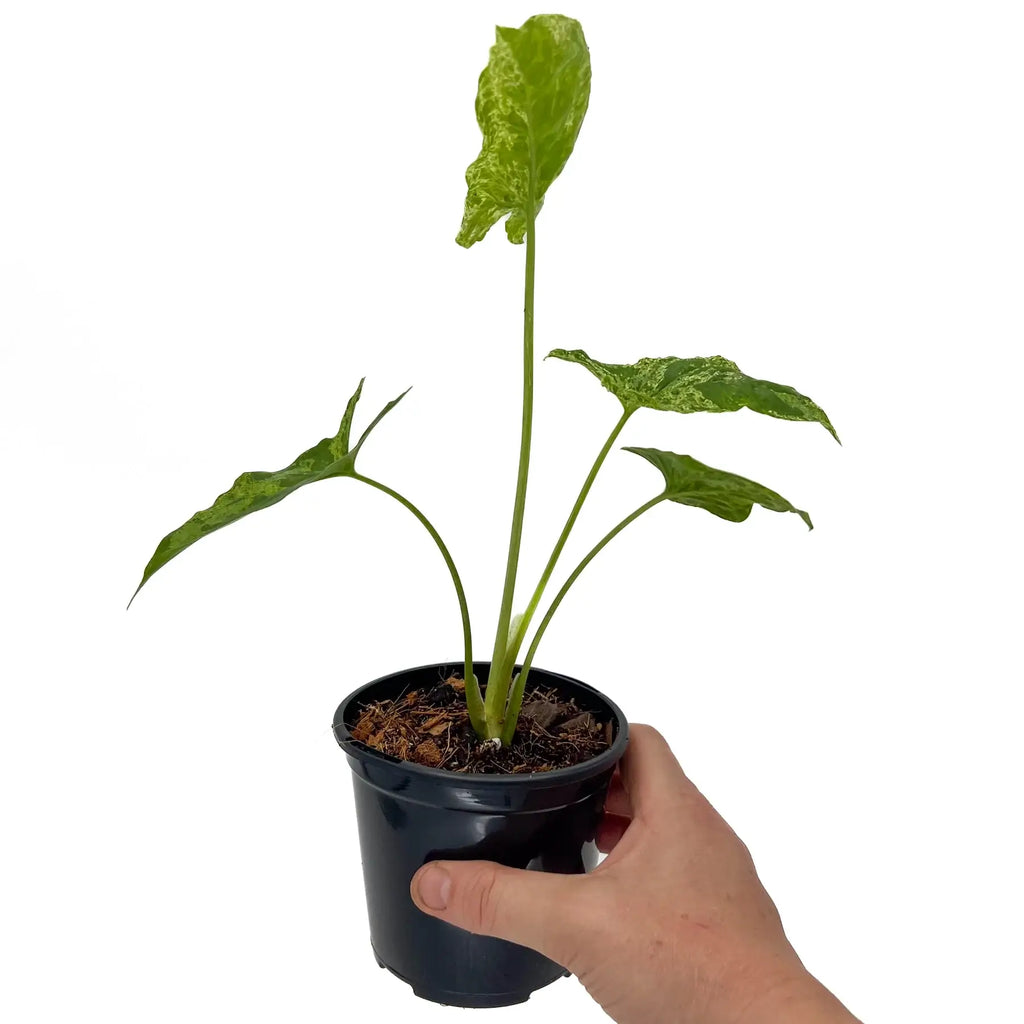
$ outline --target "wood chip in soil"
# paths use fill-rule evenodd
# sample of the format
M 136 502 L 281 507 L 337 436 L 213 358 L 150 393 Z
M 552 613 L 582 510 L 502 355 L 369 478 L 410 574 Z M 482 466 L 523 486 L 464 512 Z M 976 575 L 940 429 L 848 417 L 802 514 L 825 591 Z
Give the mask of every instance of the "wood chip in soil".
M 511 774 L 546 771 L 571 766 L 593 758 L 609 747 L 613 738 L 613 723 L 598 721 L 592 713 L 580 710 L 573 700 L 561 700 L 555 690 L 536 687 L 526 693 L 512 745 L 497 749 L 481 742 L 470 725 L 465 703 L 465 683 L 455 675 L 432 687 L 408 692 L 395 699 L 372 703 L 361 710 L 355 725 L 349 728 L 354 739 L 395 758 L 459 773 Z

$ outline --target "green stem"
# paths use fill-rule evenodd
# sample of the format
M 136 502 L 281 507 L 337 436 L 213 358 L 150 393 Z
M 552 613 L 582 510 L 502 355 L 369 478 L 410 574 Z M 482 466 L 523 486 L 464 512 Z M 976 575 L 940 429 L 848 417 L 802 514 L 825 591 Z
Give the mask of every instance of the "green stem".
M 616 440 L 635 409 L 626 409 L 614 427 L 597 457 L 587 477 L 551 554 L 531 599 L 520 621 L 514 637 L 509 642 L 509 660 L 513 662 L 523 642 L 527 629 L 538 606 L 558 560 L 599 471 Z
M 391 496 L 412 512 L 427 530 L 439 549 L 449 570 L 457 593 L 463 623 L 466 696 L 469 715 L 475 731 L 481 736 L 485 735 L 483 703 L 478 683 L 473 672 L 471 625 L 467 601 L 461 580 L 453 559 L 438 532 L 424 514 L 411 502 L 392 488 L 368 477 L 355 473 L 353 477 Z
M 523 398 L 520 452 L 515 501 L 502 599 L 485 701 L 485 718 L 489 737 L 500 735 L 511 678 L 511 666 L 507 657 L 508 641 L 522 533 L 529 467 L 532 430 L 534 353 L 534 293 L 536 242 L 535 236 L 535 213 L 532 198 L 527 205 L 523 354 Z
M 501 737 L 503 745 L 511 744 L 521 706 L 527 678 L 538 646 L 543 635 L 555 612 L 571 586 L 590 562 L 612 539 L 634 520 L 667 497 L 664 493 L 642 505 L 620 522 L 599 541 L 575 568 L 552 601 L 534 636 L 525 658 L 510 699 Z

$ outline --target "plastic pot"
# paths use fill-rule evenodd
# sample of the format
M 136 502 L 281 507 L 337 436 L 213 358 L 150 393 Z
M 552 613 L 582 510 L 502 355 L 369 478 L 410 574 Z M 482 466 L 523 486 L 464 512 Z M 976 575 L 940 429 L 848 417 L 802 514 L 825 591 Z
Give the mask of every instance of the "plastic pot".
M 366 704 L 439 683 L 463 667 L 454 663 L 423 666 L 382 677 L 356 690 L 336 709 L 333 731 L 351 764 L 372 946 L 377 963 L 411 985 L 416 995 L 437 1003 L 467 1007 L 495 1007 L 524 1002 L 531 993 L 567 974 L 562 967 L 533 950 L 502 940 L 469 933 L 420 912 L 411 901 L 409 887 L 412 876 L 424 863 L 437 859 L 489 859 L 511 867 L 580 874 L 595 867 L 598 855 L 594 840 L 612 771 L 627 745 L 627 722 L 618 707 L 592 687 L 572 678 L 532 668 L 530 681 L 574 699 L 579 707 L 613 723 L 613 745 L 597 757 L 570 768 L 519 775 L 462 774 L 440 770 L 386 756 L 353 739 L 350 731 Z M 475 663 L 476 677 L 486 680 L 489 663 Z

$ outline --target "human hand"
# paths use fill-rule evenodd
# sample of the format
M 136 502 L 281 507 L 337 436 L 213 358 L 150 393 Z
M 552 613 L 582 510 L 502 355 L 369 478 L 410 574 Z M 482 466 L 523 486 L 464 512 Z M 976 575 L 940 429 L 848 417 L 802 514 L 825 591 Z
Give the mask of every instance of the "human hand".
M 536 949 L 575 974 L 608 1015 L 621 1024 L 854 1024 L 857 1020 L 805 969 L 786 937 L 777 910 L 759 880 L 747 848 L 688 779 L 660 733 L 648 726 L 631 725 L 629 747 L 612 781 L 597 841 L 608 857 L 590 875 L 562 875 L 508 868 L 488 862 L 432 862 L 419 870 L 411 882 L 411 894 L 419 910 L 472 932 L 502 938 Z

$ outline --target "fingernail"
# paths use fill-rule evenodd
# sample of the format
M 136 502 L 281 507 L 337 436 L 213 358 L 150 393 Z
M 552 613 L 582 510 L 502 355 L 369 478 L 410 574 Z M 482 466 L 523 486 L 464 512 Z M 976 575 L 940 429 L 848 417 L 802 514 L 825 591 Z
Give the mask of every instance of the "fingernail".
M 427 907 L 434 910 L 442 910 L 447 907 L 451 889 L 452 880 L 447 871 L 437 865 L 431 865 L 421 872 L 417 886 L 420 901 Z

